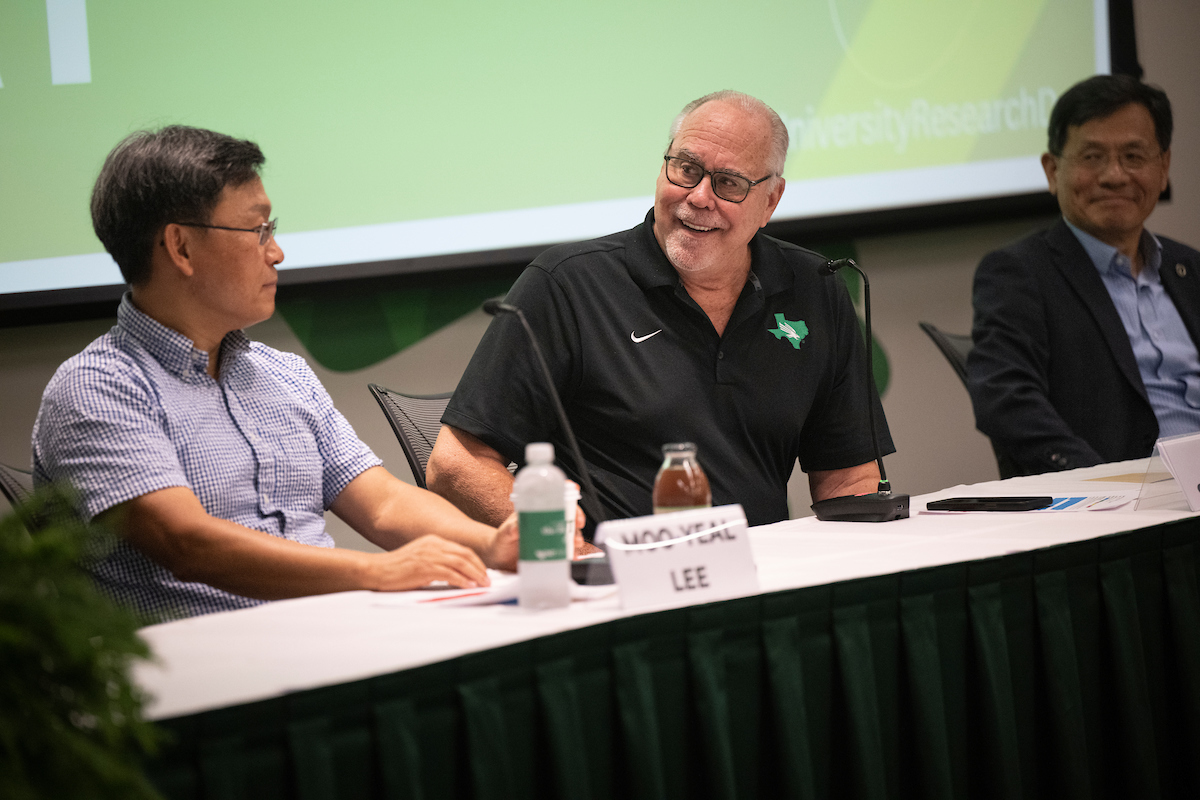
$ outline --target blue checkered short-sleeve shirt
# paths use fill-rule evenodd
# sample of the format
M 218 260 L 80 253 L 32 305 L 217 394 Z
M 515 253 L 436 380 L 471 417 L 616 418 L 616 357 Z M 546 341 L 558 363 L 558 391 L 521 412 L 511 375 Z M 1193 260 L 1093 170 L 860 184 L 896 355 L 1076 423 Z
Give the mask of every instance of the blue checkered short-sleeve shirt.
M 119 308 L 117 326 L 61 366 L 46 388 L 32 435 L 35 482 L 67 482 L 80 493 L 83 514 L 89 519 L 122 502 L 167 487 L 191 488 L 209 514 L 279 537 L 315 546 L 333 547 L 324 525 L 324 512 L 353 478 L 381 461 L 358 439 L 304 359 L 249 340 L 240 330 L 228 334 L 222 345 L 217 381 L 207 374 L 208 355 L 185 337 L 136 310 L 127 293 Z M 264 602 L 225 592 L 201 583 L 182 581 L 121 540 L 111 552 L 86 566 L 104 591 L 153 619 L 171 618 L 251 606 Z

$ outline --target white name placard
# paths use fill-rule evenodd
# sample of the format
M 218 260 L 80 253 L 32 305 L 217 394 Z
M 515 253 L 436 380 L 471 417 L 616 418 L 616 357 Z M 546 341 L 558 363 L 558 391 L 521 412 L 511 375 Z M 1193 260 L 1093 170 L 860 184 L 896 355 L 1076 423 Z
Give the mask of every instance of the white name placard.
M 1178 484 L 1191 511 L 1195 512 L 1200 511 L 1200 433 L 1178 435 L 1160 439 L 1156 443 L 1156 448 L 1164 464 Z
M 676 607 L 744 596 L 759 592 L 757 573 L 748 537 L 745 516 L 741 506 L 736 504 L 713 508 L 697 509 L 601 523 L 597 528 L 595 542 L 606 549 L 623 608 Z

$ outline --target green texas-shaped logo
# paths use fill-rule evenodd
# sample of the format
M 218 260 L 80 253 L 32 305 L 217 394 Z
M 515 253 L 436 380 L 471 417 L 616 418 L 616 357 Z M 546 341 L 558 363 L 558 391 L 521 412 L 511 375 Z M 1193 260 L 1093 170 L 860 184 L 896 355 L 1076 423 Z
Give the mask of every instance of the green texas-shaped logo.
M 774 314 L 777 327 L 768 329 L 777 339 L 786 340 L 796 349 L 800 349 L 802 343 L 809 333 L 807 326 L 803 320 L 793 321 L 787 320 L 782 312 Z

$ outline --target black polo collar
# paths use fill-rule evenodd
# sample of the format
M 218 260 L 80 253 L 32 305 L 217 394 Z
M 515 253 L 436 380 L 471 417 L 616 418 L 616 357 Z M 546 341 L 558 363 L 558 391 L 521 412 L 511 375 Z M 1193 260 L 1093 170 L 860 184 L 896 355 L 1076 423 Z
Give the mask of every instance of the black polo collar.
M 629 242 L 630 257 L 627 261 L 627 267 L 632 278 L 644 291 L 663 286 L 675 288 L 681 286 L 679 276 L 660 246 L 653 232 L 654 211 L 651 207 L 642 223 L 635 228 Z M 762 291 L 766 297 L 791 289 L 794 281 L 794 275 L 786 265 L 780 251 L 780 242 L 758 231 L 750 242 L 751 258 L 751 272 L 748 281 L 753 291 Z
M 653 232 L 654 211 L 651 207 L 642 223 L 634 229 L 633 234 L 628 243 L 630 257 L 625 261 L 631 277 L 643 291 L 665 286 L 674 288 L 679 285 L 679 276 L 662 250 Z

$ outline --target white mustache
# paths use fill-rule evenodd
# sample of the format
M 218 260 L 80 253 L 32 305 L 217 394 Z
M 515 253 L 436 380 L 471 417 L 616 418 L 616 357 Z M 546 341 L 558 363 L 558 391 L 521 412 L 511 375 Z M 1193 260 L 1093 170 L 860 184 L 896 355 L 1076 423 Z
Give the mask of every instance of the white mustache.
M 710 223 L 686 216 L 681 214 L 676 214 L 677 218 L 680 222 L 693 227 L 711 229 L 720 229 L 722 225 Z

